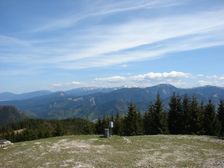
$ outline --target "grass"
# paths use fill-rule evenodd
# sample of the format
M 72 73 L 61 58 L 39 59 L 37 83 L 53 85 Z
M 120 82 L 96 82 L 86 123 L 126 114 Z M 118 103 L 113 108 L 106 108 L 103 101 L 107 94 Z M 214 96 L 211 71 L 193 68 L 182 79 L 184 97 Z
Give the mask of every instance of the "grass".
M 162 135 L 148 136 L 123 137 L 115 136 L 109 139 L 101 138 L 96 135 L 89 135 L 85 136 L 67 136 L 44 139 L 39 140 L 16 143 L 5 149 L 0 149 L 0 167 L 13 168 L 27 168 L 34 167 L 36 168 L 47 167 L 51 168 L 56 167 L 93 167 L 97 168 L 112 167 L 173 167 L 206 167 L 210 168 L 215 167 L 224 167 L 224 140 L 220 140 L 213 137 L 201 136 Z

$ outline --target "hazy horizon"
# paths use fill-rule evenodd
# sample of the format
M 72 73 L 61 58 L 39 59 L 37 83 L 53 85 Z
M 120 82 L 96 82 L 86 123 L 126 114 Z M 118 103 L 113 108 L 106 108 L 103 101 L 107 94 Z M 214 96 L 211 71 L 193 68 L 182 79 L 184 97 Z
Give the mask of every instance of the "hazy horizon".
M 162 84 L 158 84 L 149 86 L 140 87 L 136 86 L 128 86 L 112 87 L 96 87 L 94 86 L 90 87 L 92 86 L 86 87 L 80 87 L 65 89 L 67 88 L 63 89 L 57 89 L 59 90 L 53 89 L 52 90 L 48 89 L 34 90 L 22 92 L 14 92 L 8 91 L 0 92 L 0 94 L 5 93 L 21 94 L 32 93 L 32 92 L 47 91 L 45 92 L 49 91 L 50 93 L 63 92 L 69 91 L 77 89 L 84 89 L 88 90 L 101 89 L 115 89 L 132 88 L 143 88 L 141 89 L 153 87 L 161 85 L 170 85 L 175 87 L 179 89 L 190 89 L 204 87 L 214 87 L 223 88 L 223 87 L 212 85 L 195 86 L 189 87 L 179 87 L 181 86 L 177 87 L 177 86 L 166 83 L 160 83 Z

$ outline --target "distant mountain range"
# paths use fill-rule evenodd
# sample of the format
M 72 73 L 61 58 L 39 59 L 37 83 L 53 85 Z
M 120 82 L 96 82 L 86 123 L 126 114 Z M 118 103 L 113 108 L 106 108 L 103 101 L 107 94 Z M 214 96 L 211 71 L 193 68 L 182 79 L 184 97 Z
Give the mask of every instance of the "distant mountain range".
M 17 94 L 9 92 L 4 92 L 0 93 L 0 101 L 20 100 L 23 100 L 32 98 L 36 97 L 45 96 L 51 94 L 64 93 L 59 91 L 58 92 L 54 92 L 46 90 L 41 90 L 39 91 L 29 92 L 27 93 Z M 63 92 L 67 94 L 67 95 L 78 96 L 82 96 L 86 95 L 100 92 L 105 93 L 119 89 L 120 88 L 102 88 L 90 87 L 86 87 L 84 88 L 78 88 L 70 90 Z
M 169 98 L 171 97 L 174 92 L 179 96 L 183 96 L 186 94 L 190 97 L 194 96 L 205 103 L 207 103 L 210 98 L 216 106 L 219 103 L 220 99 L 224 99 L 224 88 L 217 87 L 213 86 L 207 86 L 187 89 L 183 89 L 177 88 L 171 85 L 166 84 L 162 84 L 156 86 L 144 88 L 83 88 L 75 89 L 64 92 L 46 92 L 46 94 L 31 97 L 26 99 L 22 98 L 16 100 L 2 101 L 1 100 L 0 104 L 5 105 L 13 105 L 27 114 L 34 117 L 52 119 L 62 119 L 67 118 L 78 117 L 85 118 L 93 120 L 105 116 L 110 115 L 114 115 L 118 113 L 126 113 L 130 102 L 134 102 L 137 106 L 139 111 L 143 112 L 146 110 L 150 103 L 153 103 L 158 93 L 160 94 L 162 100 L 165 107 L 168 107 Z M 2 99 L 4 100 L 4 97 L 2 95 Z
M 41 96 L 47 95 L 53 92 L 45 90 L 42 90 L 40 91 L 31 92 L 27 93 L 17 94 L 9 92 L 6 92 L 0 93 L 0 101 L 16 100 L 22 100 L 31 98 Z

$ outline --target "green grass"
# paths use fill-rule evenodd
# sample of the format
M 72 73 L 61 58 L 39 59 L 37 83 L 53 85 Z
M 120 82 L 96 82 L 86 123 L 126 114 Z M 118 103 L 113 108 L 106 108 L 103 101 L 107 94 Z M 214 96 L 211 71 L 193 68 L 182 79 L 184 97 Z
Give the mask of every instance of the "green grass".
M 115 136 L 109 139 L 101 138 L 96 135 L 88 135 L 86 136 L 67 136 L 44 139 L 39 140 L 16 143 L 6 149 L 0 149 L 0 167 L 15 168 L 19 167 L 23 168 L 46 167 L 50 168 L 55 167 L 104 167 L 160 167 L 224 167 L 224 140 L 220 140 L 212 137 L 202 136 L 176 136 L 166 135 L 146 136 L 124 137 Z

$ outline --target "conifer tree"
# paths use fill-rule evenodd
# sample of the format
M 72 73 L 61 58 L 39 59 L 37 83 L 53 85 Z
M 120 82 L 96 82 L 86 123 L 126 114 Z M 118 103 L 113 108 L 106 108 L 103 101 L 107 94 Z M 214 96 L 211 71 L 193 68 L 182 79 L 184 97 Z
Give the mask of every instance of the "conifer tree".
M 189 130 L 191 134 L 197 134 L 199 129 L 198 119 L 199 117 L 199 109 L 198 102 L 196 98 L 197 97 L 193 97 L 190 105 L 190 111 L 189 122 L 189 126 L 190 126 Z
M 176 96 L 175 93 L 174 93 L 170 100 L 170 104 L 169 102 L 170 109 L 168 115 L 168 122 L 169 130 L 171 134 L 179 134 L 183 133 L 184 126 L 183 119 L 183 110 L 181 100 L 181 98 Z
M 146 135 L 153 134 L 153 127 L 154 129 L 153 124 L 153 120 L 152 118 L 153 114 L 154 110 L 153 112 L 154 108 L 153 105 L 150 105 L 148 110 L 149 111 L 145 113 L 144 116 L 143 123 L 144 121 L 144 132 Z
M 205 107 L 204 116 L 204 128 L 203 126 L 206 135 L 214 135 L 215 129 L 214 125 L 215 123 L 215 107 L 212 103 L 210 99 L 209 102 Z
M 162 101 L 161 103 L 160 95 L 158 94 L 155 102 L 153 106 L 152 113 L 152 122 L 151 124 L 152 128 L 151 133 L 154 134 L 160 134 L 167 133 L 167 122 L 165 114 L 163 110 Z
M 219 134 L 221 137 L 224 137 L 224 102 L 222 101 L 221 100 L 218 108 L 218 116 L 217 114 L 220 125 L 220 129 Z
M 114 134 L 121 135 L 123 135 L 123 122 L 122 117 L 118 114 L 120 113 L 117 113 L 114 121 L 114 126 L 113 130 Z
M 103 120 L 99 119 L 98 118 L 95 128 L 97 134 L 103 134 L 104 127 L 103 129 L 104 126 L 103 125 Z
M 144 128 L 143 124 L 144 126 L 143 122 L 143 118 L 140 112 L 138 112 L 137 115 L 138 125 L 137 129 L 138 135 L 142 135 L 144 133 L 144 129 L 143 126 Z
M 183 112 L 183 116 L 184 132 L 186 134 L 190 134 L 190 119 L 191 121 L 190 112 L 190 101 L 187 95 L 185 95 L 182 102 Z
M 168 114 L 168 124 L 169 132 L 172 134 L 176 134 L 177 132 L 177 124 L 178 116 L 177 112 L 178 114 L 177 109 L 177 98 L 174 92 L 173 95 L 170 100 L 169 106 L 170 108 Z
M 61 123 L 62 122 L 56 122 L 56 127 L 54 132 L 54 136 L 60 136 L 64 135 L 64 132 L 63 127 Z
M 201 104 L 199 108 L 198 115 L 198 134 L 202 135 L 206 134 L 205 133 L 204 125 L 206 124 L 205 121 L 205 108 L 203 102 L 201 102 Z
M 139 116 L 137 112 L 136 107 L 132 102 L 129 107 L 129 110 L 127 115 L 125 119 L 125 135 L 129 135 L 127 136 L 133 135 L 137 135 L 141 134 L 140 132 L 141 128 Z
M 177 131 L 179 131 L 176 133 L 180 134 L 184 134 L 185 130 L 183 129 L 185 128 L 184 121 L 184 117 L 183 106 L 181 97 L 178 96 L 177 99 L 177 105 L 178 119 L 177 126 L 178 124 L 178 129 Z

